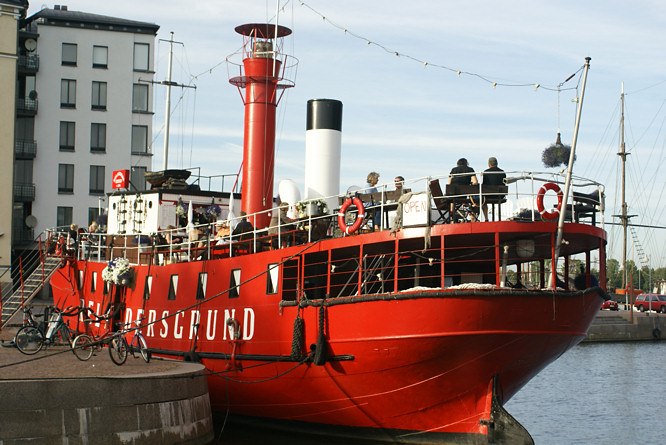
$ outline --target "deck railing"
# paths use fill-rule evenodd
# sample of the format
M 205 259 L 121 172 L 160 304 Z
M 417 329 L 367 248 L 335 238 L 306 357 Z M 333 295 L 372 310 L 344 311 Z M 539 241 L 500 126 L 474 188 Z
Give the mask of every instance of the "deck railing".
M 324 197 L 312 202 L 317 203 L 324 201 L 328 204 L 328 213 L 315 215 L 316 205 L 309 206 L 306 201 L 290 207 L 290 211 L 297 212 L 295 208 L 308 209 L 286 223 L 278 219 L 277 226 L 253 230 L 244 234 L 230 235 L 222 239 L 215 239 L 215 225 L 205 224 L 143 234 L 80 234 L 76 242 L 70 239 L 69 253 L 80 259 L 107 261 L 116 257 L 126 257 L 134 264 L 159 264 L 236 256 L 310 242 L 331 237 L 354 236 L 343 231 L 338 227 L 338 208 L 348 197 L 360 197 L 364 204 L 366 216 L 357 233 L 397 230 L 395 217 L 401 205 L 414 195 L 425 195 L 430 218 L 421 225 L 432 225 L 444 223 L 457 223 L 481 219 L 483 203 L 488 203 L 488 221 L 508 220 L 535 221 L 544 219 L 538 209 L 539 194 L 547 195 L 543 198 L 545 213 L 553 212 L 550 206 L 557 201 L 557 196 L 553 191 L 542 192 L 543 184 L 552 184 L 563 187 L 565 177 L 559 174 L 509 171 L 505 181 L 506 191 L 489 193 L 479 184 L 472 195 L 468 189 L 464 194 L 452 195 L 442 191 L 439 196 L 433 190 L 433 181 L 439 181 L 441 190 L 445 190 L 449 175 L 405 180 L 403 187 L 405 194 L 396 193 L 393 184 L 378 185 L 375 192 L 368 188 L 351 187 L 345 195 Z M 600 183 L 574 176 L 572 183 L 573 195 L 560 206 L 567 214 L 567 221 L 589 224 L 603 223 L 604 201 L 604 188 Z M 446 217 L 446 213 L 451 211 L 450 202 L 463 203 L 466 214 Z M 53 242 L 58 238 L 67 239 L 67 230 L 52 231 Z M 355 209 L 353 205 L 348 216 L 352 222 L 356 219 Z M 478 183 L 483 184 L 483 172 L 477 174 Z M 443 208 L 436 201 L 442 197 L 446 204 Z M 241 219 L 230 220 L 232 228 Z M 254 215 L 247 215 L 249 221 L 255 220 Z

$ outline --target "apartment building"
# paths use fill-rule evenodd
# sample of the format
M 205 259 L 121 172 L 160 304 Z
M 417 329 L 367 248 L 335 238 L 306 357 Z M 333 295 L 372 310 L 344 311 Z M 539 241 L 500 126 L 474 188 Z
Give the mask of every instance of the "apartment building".
M 154 24 L 70 10 L 64 5 L 55 5 L 52 9 L 46 8 L 27 18 L 19 36 L 19 52 L 26 60 L 26 67 L 18 71 L 18 100 L 27 105 L 21 110 L 17 108 L 13 224 L 15 242 L 28 242 L 47 228 L 75 223 L 85 228 L 106 207 L 106 194 L 111 191 L 112 171 L 130 169 L 132 188 L 145 190 L 144 172 L 152 170 L 152 151 L 153 91 L 155 39 L 159 26 Z
M 27 1 L 14 1 L 0 0 L 0 276 L 11 264 L 11 255 L 12 239 L 11 235 L 13 195 L 12 186 L 14 151 L 14 130 L 16 98 L 16 80 L 18 60 L 17 48 L 19 23 L 25 16 L 27 8 Z

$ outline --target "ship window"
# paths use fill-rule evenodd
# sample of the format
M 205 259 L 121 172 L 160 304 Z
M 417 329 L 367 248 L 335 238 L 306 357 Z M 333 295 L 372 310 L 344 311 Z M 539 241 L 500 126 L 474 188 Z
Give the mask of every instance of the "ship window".
M 175 274 L 171 276 L 169 289 L 168 296 L 168 300 L 176 300 L 178 281 L 178 276 L 179 275 Z
M 149 300 L 152 288 L 152 278 L 154 278 L 150 275 L 147 275 L 146 278 L 144 286 L 144 292 L 143 296 L 144 300 Z
M 229 288 L 229 298 L 239 298 L 239 286 L 241 278 L 241 269 L 233 269 L 231 272 Z
M 284 263 L 281 269 L 282 273 L 282 300 L 286 300 L 293 301 L 297 300 L 297 285 L 299 278 L 300 262 L 300 258 L 297 257 Z
M 110 284 L 108 281 L 104 281 L 103 291 L 103 295 L 105 296 L 109 294 L 109 290 Z
M 199 277 L 198 281 L 196 297 L 197 300 L 201 300 L 206 298 L 207 282 L 207 277 L 208 273 L 203 272 L 205 273 L 199 273 Z
M 95 271 L 93 271 L 91 275 L 91 287 L 90 289 L 91 293 L 95 293 L 97 288 L 96 283 L 97 285 L 97 272 Z
M 269 294 L 278 294 L 279 274 L 279 268 L 278 264 L 274 263 L 275 264 L 269 264 L 266 276 L 267 280 L 266 293 Z
M 78 272 L 77 281 L 77 286 L 79 290 L 81 290 L 83 286 L 84 276 L 84 272 L 83 270 L 79 270 Z

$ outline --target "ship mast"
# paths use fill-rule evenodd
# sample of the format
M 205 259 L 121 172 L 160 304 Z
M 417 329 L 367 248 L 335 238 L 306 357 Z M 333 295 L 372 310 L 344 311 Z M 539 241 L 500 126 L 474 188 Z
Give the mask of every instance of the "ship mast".
M 591 57 L 586 57 L 585 61 L 580 97 L 578 101 L 578 105 L 572 143 L 565 182 L 563 205 L 559 215 L 557 231 L 553 257 L 552 289 L 556 289 L 557 265 L 558 259 L 563 237 L 564 223 L 566 212 L 566 205 L 568 198 L 571 185 L 571 180 L 579 129 L 587 76 L 590 66 Z
M 167 75 L 167 79 L 163 81 L 157 82 L 161 85 L 165 85 L 167 88 L 166 92 L 165 109 L 164 143 L 163 148 L 163 163 L 162 168 L 165 172 L 168 168 L 168 157 L 169 141 L 170 125 L 171 103 L 171 86 L 178 86 L 182 88 L 196 88 L 196 86 L 179 84 L 172 81 L 172 70 L 173 48 L 174 43 L 182 45 L 184 43 L 173 40 L 174 32 L 170 32 L 170 40 L 159 39 L 162 41 L 169 42 L 168 68 Z

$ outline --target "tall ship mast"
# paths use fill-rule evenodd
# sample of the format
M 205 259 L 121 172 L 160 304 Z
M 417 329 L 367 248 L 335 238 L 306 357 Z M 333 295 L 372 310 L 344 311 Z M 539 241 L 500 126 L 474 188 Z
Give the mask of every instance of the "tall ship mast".
M 603 220 L 603 185 L 589 179 L 541 172 L 503 172 L 499 181 L 486 180 L 499 172 L 479 172 L 482 179 L 472 186 L 469 173 L 424 172 L 422 177 L 338 194 L 342 102 L 332 99 L 314 99 L 307 103 L 307 189 L 303 200 L 295 185 L 284 181 L 274 188 L 275 111 L 282 91 L 295 85 L 287 73 L 297 62 L 282 52 L 283 40 L 292 33 L 287 27 L 265 24 L 247 24 L 236 27 L 243 40 L 239 73 L 229 80 L 239 88 L 246 108 L 242 190 L 205 190 L 181 178 L 154 178 L 152 190 L 140 193 L 118 192 L 109 196 L 107 227 L 103 232 L 82 234 L 69 244 L 67 232 L 54 228 L 44 240 L 48 260 L 55 259 L 60 267 L 50 280 L 55 302 L 62 306 L 82 306 L 114 315 L 116 323 L 138 323 L 152 355 L 201 362 L 209 371 L 208 383 L 212 410 L 230 414 L 231 422 L 353 439 L 370 439 L 392 443 L 533 443 L 529 434 L 503 407 L 538 372 L 583 339 L 606 296 L 606 232 L 599 225 Z M 71 319 L 72 329 L 102 329 Z M 574 279 L 573 264 L 579 260 L 586 271 Z M 590 272 L 596 265 L 598 278 Z

